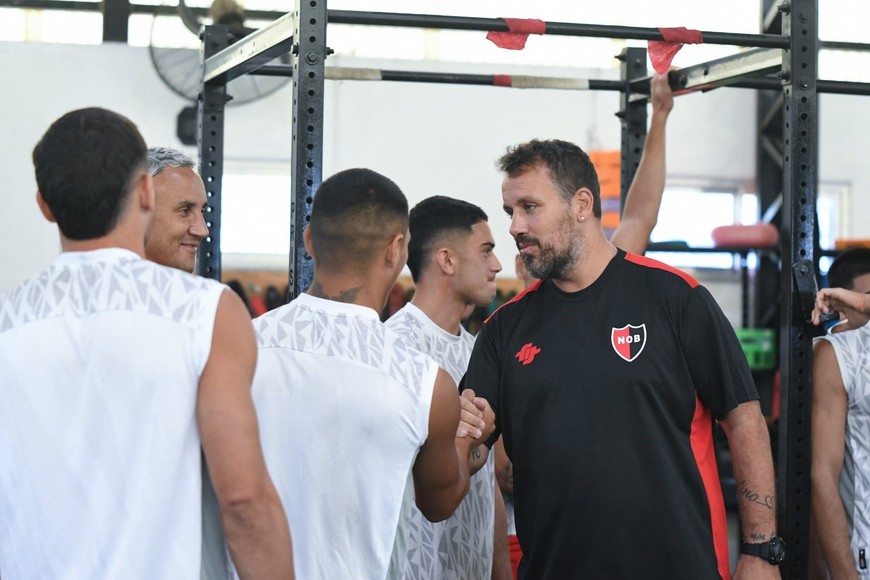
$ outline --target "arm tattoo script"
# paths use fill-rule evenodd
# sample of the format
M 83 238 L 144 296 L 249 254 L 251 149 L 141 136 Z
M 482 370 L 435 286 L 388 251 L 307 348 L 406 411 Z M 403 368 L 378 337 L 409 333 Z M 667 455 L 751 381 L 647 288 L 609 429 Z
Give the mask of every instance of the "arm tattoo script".
M 740 480 L 738 483 L 738 496 L 749 502 L 764 506 L 774 512 L 775 504 L 775 497 L 771 495 L 767 495 L 762 498 L 759 494 L 754 492 L 748 487 L 748 483 L 744 480 Z
M 476 447 L 471 449 L 471 457 L 473 460 L 477 460 L 481 457 L 481 453 L 479 449 Z

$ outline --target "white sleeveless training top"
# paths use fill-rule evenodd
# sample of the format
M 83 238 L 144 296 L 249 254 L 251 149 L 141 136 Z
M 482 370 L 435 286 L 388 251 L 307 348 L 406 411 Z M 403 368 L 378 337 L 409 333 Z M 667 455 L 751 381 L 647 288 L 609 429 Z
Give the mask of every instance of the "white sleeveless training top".
M 491 576 L 494 535 L 494 452 L 490 452 L 485 465 L 472 476 L 468 493 L 452 516 L 446 520 L 435 523 L 429 522 L 415 506 L 413 485 L 409 485 L 405 501 L 411 514 L 407 534 L 407 554 L 404 565 L 404 580 L 489 580 Z M 464 374 L 474 345 L 474 337 L 462 327 L 459 335 L 450 334 L 431 320 L 425 313 L 412 303 L 408 303 L 387 321 L 386 325 L 402 336 L 409 345 L 433 357 L 458 385 Z
M 400 572 L 391 557 L 401 549 L 395 546 L 404 488 L 419 449 L 427 438 L 430 407 L 438 366 L 432 359 L 411 348 L 379 320 L 378 313 L 369 308 L 322 299 L 304 293 L 291 302 L 254 320 L 259 347 L 254 393 L 266 463 L 284 505 L 293 538 L 296 580 L 382 579 Z
M 46 270 L 0 297 L 0 574 L 4 580 L 30 579 L 138 578 L 178 580 L 199 578 L 201 561 L 201 458 L 195 411 L 198 381 L 209 355 L 216 308 L 223 285 L 149 262 L 126 250 L 114 248 L 61 254 Z

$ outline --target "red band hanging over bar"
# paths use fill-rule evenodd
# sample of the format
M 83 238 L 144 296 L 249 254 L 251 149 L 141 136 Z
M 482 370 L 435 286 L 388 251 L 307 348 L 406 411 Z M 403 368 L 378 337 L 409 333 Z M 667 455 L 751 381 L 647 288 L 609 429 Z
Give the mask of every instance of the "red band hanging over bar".
M 546 24 L 543 20 L 531 19 L 501 18 L 509 28 L 509 32 L 493 31 L 488 32 L 486 38 L 500 48 L 514 50 L 522 50 L 530 34 L 536 34 L 543 35 L 546 31 Z
M 665 74 L 669 69 L 672 61 L 677 52 L 681 49 L 684 44 L 699 44 L 703 42 L 702 33 L 697 30 L 691 30 L 684 27 L 676 28 L 658 28 L 664 39 L 663 41 L 653 40 L 648 41 L 648 51 L 650 60 L 655 71 L 660 74 Z
M 511 75 L 499 74 L 495 74 L 497 75 L 493 75 L 493 86 L 512 87 L 512 80 Z

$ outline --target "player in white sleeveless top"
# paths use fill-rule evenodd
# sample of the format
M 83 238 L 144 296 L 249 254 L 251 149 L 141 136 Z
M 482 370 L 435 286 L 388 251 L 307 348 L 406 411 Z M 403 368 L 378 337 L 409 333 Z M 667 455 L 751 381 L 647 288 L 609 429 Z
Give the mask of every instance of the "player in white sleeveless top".
M 67 114 L 52 125 L 34 150 L 39 206 L 46 218 L 58 224 L 64 252 L 46 270 L 0 297 L 0 520 L 0 572 L 5 580 L 41 578 L 199 578 L 201 562 L 201 442 L 204 447 L 225 514 L 225 525 L 233 556 L 250 577 L 293 578 L 291 548 L 285 518 L 263 463 L 249 389 L 256 353 L 248 316 L 239 300 L 223 286 L 141 259 L 154 202 L 151 178 L 145 171 L 145 144 L 132 122 L 105 109 L 84 109 Z
M 197 250 L 200 243 L 210 233 L 205 217 L 208 200 L 203 182 L 196 170 L 196 162 L 182 151 L 168 147 L 149 147 L 147 153 L 147 169 L 153 180 L 155 199 L 154 217 L 145 241 L 145 258 L 151 261 L 190 273 L 195 271 Z M 203 468 L 202 503 L 203 536 L 201 580 L 226 580 L 231 573 L 225 539 L 222 532 L 219 504 L 207 470 Z
M 469 488 L 468 459 L 473 445 L 479 445 L 492 425 L 476 440 L 455 437 L 460 410 L 456 384 L 432 359 L 415 350 L 380 322 L 378 314 L 407 258 L 408 208 L 405 196 L 393 182 L 372 171 L 352 168 L 323 181 L 314 198 L 310 224 L 304 233 L 306 248 L 315 261 L 314 281 L 308 291 L 286 305 L 257 318 L 254 323 L 259 345 L 259 361 L 254 383 L 254 398 L 260 423 L 266 460 L 294 531 L 297 575 L 304 580 L 400 578 L 401 538 L 397 533 L 405 484 L 412 473 L 420 510 L 435 521 L 450 516 Z
M 414 299 L 387 321 L 387 325 L 406 339 L 409 344 L 435 358 L 458 384 L 465 372 L 475 339 L 461 325 L 463 316 L 470 308 L 490 305 L 495 297 L 495 276 L 502 268 L 493 251 L 494 243 L 486 215 L 479 207 L 463 201 L 436 195 L 421 202 L 410 211 L 411 236 L 408 264 L 416 286 Z M 495 486 L 493 454 L 487 453 L 473 461 L 472 469 L 480 469 L 471 477 L 471 489 L 454 514 L 444 522 L 430 523 L 418 510 L 413 509 L 407 536 L 408 550 L 404 571 L 404 579 L 486 580 L 511 577 L 502 499 Z M 498 538 L 494 539 L 496 511 L 501 522 Z M 412 488 L 406 501 L 413 502 Z M 494 541 L 499 548 L 494 557 Z M 485 445 L 475 452 L 487 451 Z
M 813 520 L 825 561 L 832 578 L 870 578 L 870 436 L 870 323 L 856 329 L 828 334 L 815 340 L 813 369 L 812 482 Z M 854 248 L 845 251 L 834 260 L 828 273 L 829 284 L 862 293 L 870 292 L 870 248 Z M 858 312 L 848 314 L 851 323 L 857 322 Z M 838 331 L 843 327 L 842 323 L 831 329 Z

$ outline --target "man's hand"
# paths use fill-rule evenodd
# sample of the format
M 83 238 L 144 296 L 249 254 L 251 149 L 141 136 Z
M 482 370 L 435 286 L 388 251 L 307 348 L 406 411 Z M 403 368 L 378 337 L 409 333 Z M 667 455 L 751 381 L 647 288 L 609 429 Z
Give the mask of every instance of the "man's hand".
M 462 410 L 460 422 L 457 431 L 457 437 L 467 436 L 475 440 L 474 446 L 482 445 L 495 429 L 495 417 L 494 412 L 486 399 L 475 396 L 473 389 L 465 389 L 460 396 Z
M 758 557 L 749 555 L 740 555 L 734 575 L 731 580 L 779 580 L 781 577 L 779 567 L 771 564 Z
M 815 306 L 812 315 L 812 321 L 814 325 L 818 325 L 822 315 L 835 311 L 840 312 L 841 322 L 831 329 L 832 334 L 858 328 L 866 324 L 870 318 L 870 294 L 865 294 L 841 288 L 827 288 L 819 291 L 816 296 Z
M 650 86 L 651 94 L 651 101 L 654 115 L 657 112 L 668 114 L 673 108 L 674 103 L 673 98 L 673 93 L 669 85 L 667 75 L 662 75 L 656 74 L 652 77 Z
M 471 393 L 471 397 L 465 396 L 465 392 L 460 398 L 460 409 L 461 407 L 460 420 L 457 429 L 456 437 L 468 437 L 474 439 L 481 437 L 485 424 L 483 410 L 478 408 L 474 401 L 473 391 L 465 390 Z

